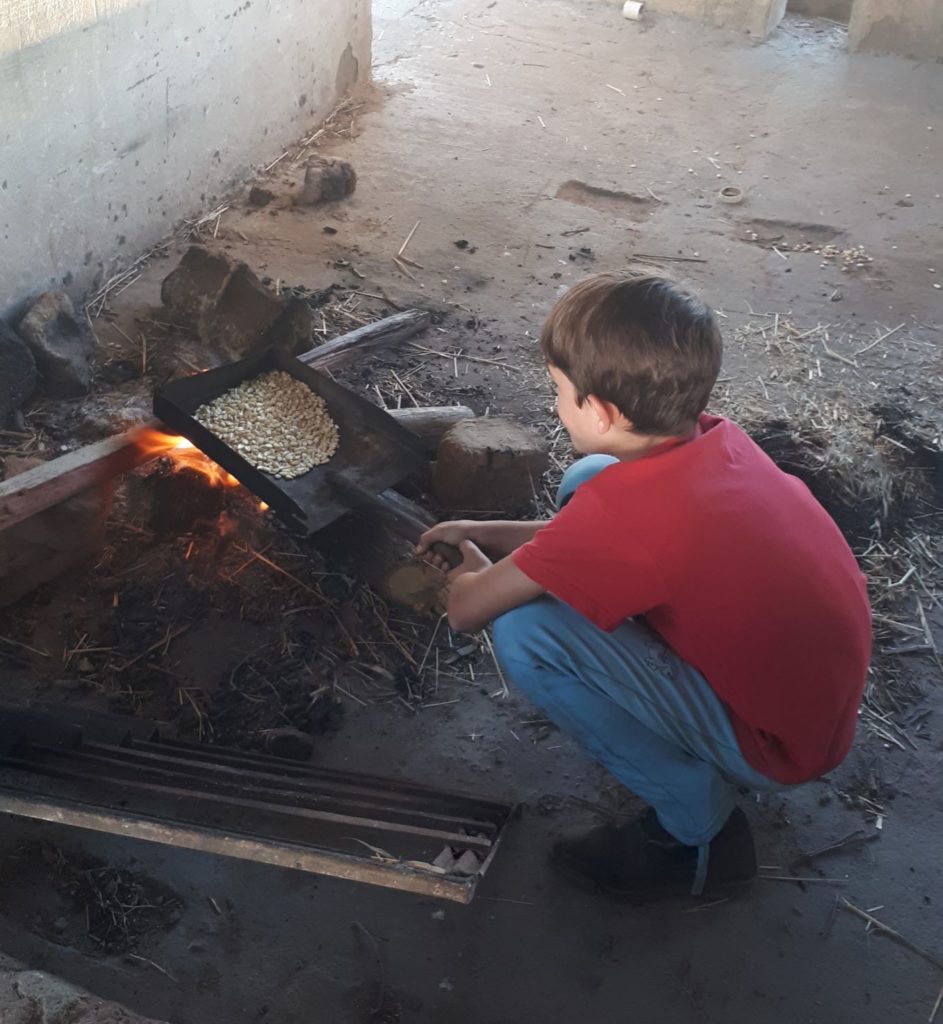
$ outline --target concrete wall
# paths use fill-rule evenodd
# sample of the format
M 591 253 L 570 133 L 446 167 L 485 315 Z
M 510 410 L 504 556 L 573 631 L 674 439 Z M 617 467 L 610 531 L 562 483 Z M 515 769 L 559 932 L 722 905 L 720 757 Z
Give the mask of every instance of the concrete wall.
M 918 58 L 943 57 L 943 0 L 855 0 L 849 28 L 849 44 L 852 49 L 866 49 L 897 53 Z
M 115 253 L 131 259 L 255 166 L 271 158 L 324 116 L 357 79 L 369 75 L 371 35 L 370 0 L 0 0 L 0 315 L 9 315 L 36 292 L 63 285 L 77 295 L 114 270 Z
M 764 41 L 783 18 L 788 0 L 649 0 L 648 5 L 652 10 L 676 13 L 711 25 L 739 30 Z

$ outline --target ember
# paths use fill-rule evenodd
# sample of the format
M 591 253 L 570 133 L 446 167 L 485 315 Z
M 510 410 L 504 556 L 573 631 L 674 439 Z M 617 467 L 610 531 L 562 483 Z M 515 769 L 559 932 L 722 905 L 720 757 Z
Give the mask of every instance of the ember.
M 150 454 L 161 454 L 172 461 L 176 468 L 194 470 L 205 476 L 213 486 L 233 487 L 240 486 L 240 482 L 214 462 L 187 439 L 181 436 L 168 434 L 152 428 L 148 428 L 143 431 L 138 439 L 139 446 Z

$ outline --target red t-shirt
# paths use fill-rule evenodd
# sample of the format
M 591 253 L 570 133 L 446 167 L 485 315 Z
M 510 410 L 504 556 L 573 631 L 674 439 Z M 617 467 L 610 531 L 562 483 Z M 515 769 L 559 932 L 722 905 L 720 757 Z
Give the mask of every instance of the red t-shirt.
M 781 471 L 741 429 L 728 420 L 704 414 L 694 439 L 666 446 L 639 460 L 614 464 L 580 487 L 551 523 L 512 556 L 521 572 L 608 632 L 628 618 L 641 615 L 682 658 L 698 669 L 727 707 L 744 758 L 760 772 L 781 783 L 801 783 L 829 771 L 843 760 L 852 743 L 871 650 L 871 619 L 865 579 L 839 529 L 801 481 Z

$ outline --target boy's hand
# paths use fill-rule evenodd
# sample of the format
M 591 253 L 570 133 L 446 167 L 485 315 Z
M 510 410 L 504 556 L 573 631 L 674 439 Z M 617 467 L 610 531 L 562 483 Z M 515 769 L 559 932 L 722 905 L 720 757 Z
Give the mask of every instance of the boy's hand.
M 457 579 L 466 574 L 480 572 L 492 566 L 492 562 L 475 543 L 467 539 L 459 542 L 458 546 L 463 558 L 462 563 L 448 573 L 448 581 L 453 584 Z
M 460 547 L 463 541 L 469 540 L 475 523 L 470 520 L 461 520 L 441 523 L 429 529 L 420 537 L 417 547 L 417 554 L 425 558 L 439 569 L 448 572 L 451 568 L 446 560 L 432 550 L 432 546 L 437 543 L 443 543 L 456 547 Z

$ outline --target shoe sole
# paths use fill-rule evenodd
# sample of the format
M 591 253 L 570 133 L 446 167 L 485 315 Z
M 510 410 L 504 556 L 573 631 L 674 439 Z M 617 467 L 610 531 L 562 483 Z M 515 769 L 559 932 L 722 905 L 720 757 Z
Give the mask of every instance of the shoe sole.
M 553 856 L 551 862 L 555 871 L 576 887 L 584 891 L 609 895 L 633 904 L 640 905 L 669 899 L 701 901 L 719 898 L 733 898 L 746 892 L 752 888 L 755 877 L 747 879 L 714 884 L 702 894 L 696 895 L 691 892 L 689 887 L 667 887 L 656 889 L 633 890 L 608 885 L 595 881 L 564 860 Z

